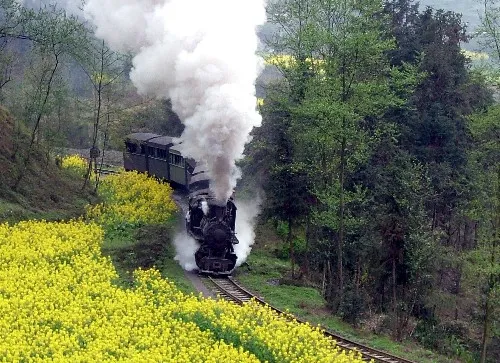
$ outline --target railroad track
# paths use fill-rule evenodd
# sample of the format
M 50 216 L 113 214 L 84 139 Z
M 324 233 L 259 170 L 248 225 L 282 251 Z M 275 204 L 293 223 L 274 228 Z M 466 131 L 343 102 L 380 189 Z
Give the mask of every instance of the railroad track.
M 119 172 L 114 170 L 106 169 L 97 169 L 97 171 L 98 171 L 100 175 L 111 175 L 118 174 Z
M 415 363 L 415 362 L 375 349 L 363 345 L 342 337 L 331 331 L 325 330 L 324 334 L 330 337 L 336 341 L 338 346 L 347 350 L 356 350 L 361 353 L 364 361 L 369 361 L 391 363 Z M 238 304 L 242 304 L 253 299 L 264 305 L 268 305 L 266 302 L 259 298 L 248 291 L 231 278 L 223 277 L 225 278 L 206 277 L 214 287 L 218 295 L 227 300 L 232 301 Z M 269 305 L 270 308 L 281 315 L 290 315 L 286 313 Z M 305 323 L 302 319 L 295 318 L 298 322 Z

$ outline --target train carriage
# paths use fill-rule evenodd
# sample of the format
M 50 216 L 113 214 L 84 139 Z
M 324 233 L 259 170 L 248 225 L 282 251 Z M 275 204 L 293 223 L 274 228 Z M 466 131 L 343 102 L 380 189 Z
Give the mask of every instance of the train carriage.
M 149 172 L 148 164 L 147 149 L 146 143 L 150 140 L 162 136 L 157 134 L 147 133 L 137 133 L 128 135 L 125 139 L 124 164 L 125 170 L 135 170 L 141 172 Z
M 172 137 L 149 133 L 133 133 L 125 137 L 124 166 L 125 170 L 136 170 L 140 172 L 145 172 L 160 179 L 168 180 L 174 187 L 180 187 L 187 190 L 190 182 L 190 177 L 196 164 L 193 159 L 187 159 L 183 157 L 179 149 L 179 144 L 175 142 Z

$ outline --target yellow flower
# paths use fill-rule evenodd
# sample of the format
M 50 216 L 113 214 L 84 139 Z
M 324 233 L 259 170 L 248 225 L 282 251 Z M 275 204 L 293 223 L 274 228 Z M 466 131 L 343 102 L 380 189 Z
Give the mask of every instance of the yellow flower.
M 154 179 L 148 177 L 144 174 L 133 172 L 122 172 L 118 174 L 109 176 L 103 179 L 98 191 L 104 202 L 94 206 L 87 207 L 87 217 L 105 225 L 132 224 L 136 225 L 143 224 L 160 224 L 168 222 L 173 216 L 177 208 L 172 198 L 172 189 L 167 183 L 160 183 Z
M 78 176 L 83 177 L 85 176 L 87 171 L 88 165 L 88 161 L 82 157 L 78 155 L 70 155 L 62 158 L 61 163 L 62 168 L 67 170 L 71 173 Z

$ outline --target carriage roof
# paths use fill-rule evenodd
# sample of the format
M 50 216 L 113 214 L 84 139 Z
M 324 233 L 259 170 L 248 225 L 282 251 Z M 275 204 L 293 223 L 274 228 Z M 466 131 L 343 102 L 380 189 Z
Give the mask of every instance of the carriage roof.
M 173 139 L 172 137 L 166 136 L 159 136 L 161 137 L 157 137 L 147 140 L 147 143 L 152 146 L 160 148 L 165 148 L 170 147 L 174 144 Z
M 145 142 L 155 138 L 159 138 L 163 136 L 161 135 L 160 135 L 152 133 L 133 133 L 126 136 L 126 138 L 127 141 L 134 141 Z
M 182 154 L 180 150 L 179 144 L 175 144 L 177 145 L 174 145 L 169 149 L 171 153 L 177 154 L 182 156 Z

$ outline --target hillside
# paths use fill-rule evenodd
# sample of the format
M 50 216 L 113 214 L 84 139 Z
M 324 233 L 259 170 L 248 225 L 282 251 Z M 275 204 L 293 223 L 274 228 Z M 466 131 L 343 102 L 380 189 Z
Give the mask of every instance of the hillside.
M 52 154 L 41 146 L 36 146 L 35 151 L 27 167 L 25 175 L 17 188 L 13 188 L 17 176 L 19 172 L 21 163 L 18 157 L 13 156 L 16 152 L 15 140 L 20 140 L 17 155 L 19 155 L 28 137 L 26 132 L 15 132 L 16 126 L 14 118 L 5 108 L 0 106 L 0 221 L 16 221 L 21 219 L 42 218 L 50 220 L 76 217 L 82 214 L 83 208 L 92 198 L 89 192 L 81 190 L 81 181 L 76 181 L 61 171 L 56 165 Z

